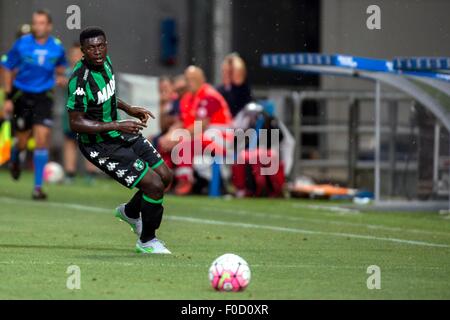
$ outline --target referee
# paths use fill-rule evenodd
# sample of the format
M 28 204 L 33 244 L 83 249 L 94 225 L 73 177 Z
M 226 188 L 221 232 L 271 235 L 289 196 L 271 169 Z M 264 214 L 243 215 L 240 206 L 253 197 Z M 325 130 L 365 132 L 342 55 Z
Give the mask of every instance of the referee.
M 45 200 L 47 196 L 42 189 L 44 168 L 48 160 L 48 153 L 51 131 L 53 124 L 52 114 L 53 102 L 53 87 L 57 84 L 63 83 L 66 61 L 64 48 L 59 40 L 51 36 L 52 26 L 52 17 L 46 10 L 38 10 L 32 14 L 32 33 L 19 38 L 7 54 L 2 56 L 1 63 L 4 69 L 4 81 L 7 98 L 4 105 L 4 112 L 13 116 L 12 123 L 16 139 L 16 143 L 11 152 L 10 171 L 13 179 L 18 180 L 21 172 L 20 153 L 26 148 L 28 139 L 33 136 L 36 143 L 33 158 L 35 179 L 32 195 L 33 200 Z

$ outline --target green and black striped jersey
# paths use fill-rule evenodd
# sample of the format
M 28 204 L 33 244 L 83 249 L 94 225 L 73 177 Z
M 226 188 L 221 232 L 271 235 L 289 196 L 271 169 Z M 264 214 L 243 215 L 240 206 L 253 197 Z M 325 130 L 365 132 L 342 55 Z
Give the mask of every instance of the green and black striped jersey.
M 118 120 L 116 89 L 114 74 L 110 58 L 108 56 L 102 68 L 91 68 L 83 59 L 78 62 L 74 68 L 72 76 L 69 81 L 68 92 L 67 107 L 68 111 L 84 112 L 86 119 L 107 123 Z M 86 134 L 79 134 L 79 140 L 83 143 L 97 143 L 119 137 L 120 133 L 117 131 L 111 131 L 92 135 Z

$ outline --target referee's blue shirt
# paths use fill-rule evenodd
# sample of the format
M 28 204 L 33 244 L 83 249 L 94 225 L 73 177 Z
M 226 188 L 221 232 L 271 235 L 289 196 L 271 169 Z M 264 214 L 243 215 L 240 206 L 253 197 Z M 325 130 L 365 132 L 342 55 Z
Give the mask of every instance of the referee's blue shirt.
M 55 85 L 55 69 L 59 66 L 67 66 L 64 47 L 60 41 L 54 37 L 50 36 L 45 44 L 41 44 L 37 42 L 32 34 L 28 34 L 23 36 L 16 41 L 10 51 L 6 54 L 2 56 L 1 61 L 2 66 L 12 71 L 17 70 L 13 85 L 18 89 L 25 92 L 34 93 L 41 93 L 52 89 Z

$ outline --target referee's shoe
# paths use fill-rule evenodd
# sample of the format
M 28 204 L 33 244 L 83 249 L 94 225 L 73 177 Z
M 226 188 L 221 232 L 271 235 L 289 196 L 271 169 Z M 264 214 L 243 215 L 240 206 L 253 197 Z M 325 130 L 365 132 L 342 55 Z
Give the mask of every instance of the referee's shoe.
M 11 161 L 9 165 L 9 169 L 12 179 L 17 181 L 18 180 L 19 180 L 21 173 L 21 169 L 20 162 L 18 161 Z

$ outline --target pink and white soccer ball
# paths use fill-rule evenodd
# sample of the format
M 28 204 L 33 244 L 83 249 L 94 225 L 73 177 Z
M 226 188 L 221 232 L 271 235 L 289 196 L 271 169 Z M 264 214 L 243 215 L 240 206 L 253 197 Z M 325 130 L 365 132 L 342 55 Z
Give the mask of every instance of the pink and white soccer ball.
M 244 290 L 249 285 L 251 277 L 251 272 L 248 263 L 244 259 L 237 255 L 228 253 L 217 258 L 212 264 L 209 270 L 209 279 L 212 286 L 215 290 L 220 291 L 235 292 Z
M 55 162 L 48 162 L 44 168 L 44 181 L 48 182 L 49 183 L 59 183 L 63 182 L 65 174 L 64 175 L 64 170 L 61 165 Z

